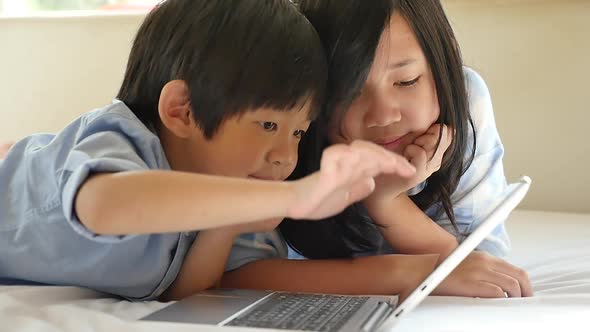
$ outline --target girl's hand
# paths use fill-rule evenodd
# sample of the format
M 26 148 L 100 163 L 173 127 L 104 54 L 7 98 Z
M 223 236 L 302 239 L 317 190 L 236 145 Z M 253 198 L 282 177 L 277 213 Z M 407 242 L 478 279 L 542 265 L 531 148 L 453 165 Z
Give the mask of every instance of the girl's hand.
M 439 170 L 441 166 L 444 154 L 452 142 L 454 134 L 454 130 L 445 125 L 433 124 L 424 134 L 416 138 L 413 143 L 409 145 L 405 148 L 404 155 L 417 169 L 416 175 L 411 179 L 415 181 L 405 190 L 408 190 L 427 179 L 435 172 Z M 440 138 L 440 142 L 437 147 L 437 144 L 441 130 L 442 125 L 442 134 Z
M 438 295 L 464 296 L 469 297 L 494 298 L 503 298 L 507 295 L 509 297 L 528 297 L 533 296 L 533 291 L 527 273 L 523 270 L 514 266 L 499 258 L 493 256 L 484 252 L 474 251 L 436 288 L 433 294 Z
M 348 145 L 340 144 L 331 146 L 324 151 L 321 162 L 321 167 L 319 171 L 302 179 L 292 182 L 294 195 L 292 204 L 288 212 L 288 216 L 295 219 L 322 219 L 338 213 L 351 204 L 364 198 L 375 189 L 375 177 L 380 174 L 394 174 L 401 178 L 408 178 L 414 176 L 415 168 L 403 157 L 388 151 L 373 143 L 362 141 L 356 141 Z
M 416 168 L 416 172 L 412 178 L 401 178 L 396 174 L 386 174 L 379 176 L 376 180 L 376 189 L 367 199 L 368 204 L 389 201 L 424 181 L 434 173 L 440 169 L 444 154 L 449 147 L 453 139 L 454 131 L 449 128 L 445 125 L 433 124 L 425 133 L 415 139 L 413 143 L 407 146 L 404 151 L 404 157 Z M 442 125 L 442 136 L 437 148 L 438 137 Z

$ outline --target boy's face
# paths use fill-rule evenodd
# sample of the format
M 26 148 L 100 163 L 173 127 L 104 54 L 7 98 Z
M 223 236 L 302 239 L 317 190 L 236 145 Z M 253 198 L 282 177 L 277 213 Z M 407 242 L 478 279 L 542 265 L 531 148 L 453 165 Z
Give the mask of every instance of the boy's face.
M 298 156 L 298 146 L 301 138 L 310 125 L 309 115 L 309 105 L 287 111 L 281 111 L 269 109 L 258 109 L 225 120 L 212 138 L 208 140 L 203 137 L 200 128 L 195 128 L 196 133 L 189 138 L 191 147 L 190 159 L 191 171 L 200 173 L 247 178 L 255 178 L 267 180 L 285 180 L 292 172 L 297 164 Z

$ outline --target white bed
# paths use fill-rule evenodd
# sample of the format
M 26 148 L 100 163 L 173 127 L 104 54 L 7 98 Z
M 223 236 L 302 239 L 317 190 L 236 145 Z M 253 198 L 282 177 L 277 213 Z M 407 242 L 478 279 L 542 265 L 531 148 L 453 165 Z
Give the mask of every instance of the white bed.
M 430 297 L 396 327 L 395 331 L 534 331 L 544 330 L 587 331 L 590 314 L 590 233 L 590 215 L 582 215 L 527 211 L 515 211 L 509 219 L 508 226 L 513 244 L 513 252 L 509 259 L 528 271 L 536 293 L 536 297 L 521 299 L 496 299 L 492 300 L 448 297 Z M 212 330 L 214 327 L 177 324 L 137 322 L 139 318 L 167 305 L 158 302 L 132 303 L 112 299 L 88 290 L 66 287 L 0 286 L 0 331 L 128 331 L 164 331 L 171 332 Z

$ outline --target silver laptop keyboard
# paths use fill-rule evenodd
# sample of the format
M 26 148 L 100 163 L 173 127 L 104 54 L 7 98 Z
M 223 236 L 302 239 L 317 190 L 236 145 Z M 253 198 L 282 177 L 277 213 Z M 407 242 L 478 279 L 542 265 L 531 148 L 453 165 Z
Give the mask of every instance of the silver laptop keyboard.
M 277 292 L 268 297 L 265 301 L 257 305 L 229 322 L 226 326 L 258 327 L 262 328 L 289 329 L 308 331 L 337 331 L 354 315 L 370 297 L 353 297 L 347 296 L 283 293 Z

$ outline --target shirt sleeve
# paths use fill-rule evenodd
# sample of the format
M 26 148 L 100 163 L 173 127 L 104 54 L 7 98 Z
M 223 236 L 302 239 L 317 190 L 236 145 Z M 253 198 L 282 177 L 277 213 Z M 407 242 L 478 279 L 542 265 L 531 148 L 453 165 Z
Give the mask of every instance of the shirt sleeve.
M 446 214 L 437 212 L 440 205 L 434 206 L 427 212 L 437 223 L 456 236 L 460 241 L 481 223 L 497 204 L 505 198 L 508 192 L 508 187 L 504 172 L 503 161 L 504 149 L 496 127 L 491 99 L 488 89 L 483 79 L 473 70 L 466 68 L 465 73 L 469 96 L 469 103 L 476 133 L 476 150 L 473 161 L 465 173 L 461 178 L 457 188 L 451 197 L 459 233 L 456 232 Z M 497 256 L 505 256 L 510 248 L 510 241 L 503 222 L 492 231 L 492 233 L 476 248 Z M 471 141 L 473 136 L 470 133 Z
M 150 169 L 143 156 L 146 152 L 145 143 L 137 140 L 138 134 L 137 129 L 133 130 L 131 125 L 125 123 L 125 119 L 109 119 L 109 121 L 103 121 L 97 119 L 80 130 L 71 148 L 65 157 L 59 178 L 59 185 L 64 215 L 67 221 L 75 231 L 86 238 L 100 242 L 120 242 L 132 237 L 132 235 L 120 236 L 105 236 L 94 234 L 81 223 L 75 212 L 75 200 L 79 189 L 91 175 L 99 173 L 110 173 L 146 170 Z M 146 133 L 151 133 L 145 128 Z
M 281 258 L 288 258 L 288 249 L 286 243 L 277 230 L 265 233 L 251 233 L 243 234 L 236 238 L 226 264 L 225 271 L 229 271 L 234 270 L 250 262 L 264 259 Z

